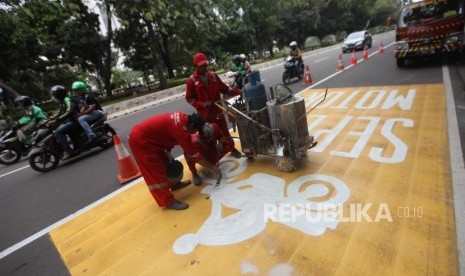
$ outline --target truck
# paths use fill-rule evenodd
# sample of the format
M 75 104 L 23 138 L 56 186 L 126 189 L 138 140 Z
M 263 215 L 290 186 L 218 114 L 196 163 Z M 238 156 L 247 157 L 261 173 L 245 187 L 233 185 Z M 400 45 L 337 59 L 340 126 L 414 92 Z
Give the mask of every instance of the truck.
M 465 17 L 464 12 L 465 4 L 465 0 L 429 0 L 423 1 L 410 2 L 401 9 L 396 30 L 395 54 L 396 62 L 398 67 L 403 67 L 407 59 L 421 58 L 426 56 L 449 55 L 458 54 L 463 51 L 464 45 L 464 27 Z

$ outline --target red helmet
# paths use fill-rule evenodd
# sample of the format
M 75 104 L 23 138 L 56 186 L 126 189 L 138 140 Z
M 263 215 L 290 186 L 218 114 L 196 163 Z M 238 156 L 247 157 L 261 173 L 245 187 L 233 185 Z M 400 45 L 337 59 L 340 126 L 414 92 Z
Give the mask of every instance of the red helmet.
M 207 56 L 206 58 L 205 54 L 199 52 L 194 55 L 193 60 L 194 66 L 196 66 L 197 67 L 208 63 Z

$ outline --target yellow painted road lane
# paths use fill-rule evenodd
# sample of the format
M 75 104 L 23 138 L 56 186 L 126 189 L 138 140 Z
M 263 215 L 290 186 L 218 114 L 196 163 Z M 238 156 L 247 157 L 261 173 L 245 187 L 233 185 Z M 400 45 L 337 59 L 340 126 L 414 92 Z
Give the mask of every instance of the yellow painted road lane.
M 73 275 L 239 275 L 247 273 L 265 275 L 272 273 L 276 275 L 458 275 L 455 226 L 448 146 L 445 92 L 442 84 L 396 86 L 340 88 L 330 89 L 326 100 L 307 116 L 309 131 L 320 143 L 302 159 L 298 170 L 292 173 L 279 172 L 274 166 L 274 158 L 261 155 L 253 160 L 225 158 L 220 166 L 226 177 L 218 189 L 209 184 L 198 187 L 192 185 L 175 193 L 176 198 L 188 202 L 191 208 L 180 212 L 160 209 L 156 206 L 143 181 L 49 233 L 65 264 Z M 299 94 L 306 99 L 307 111 L 323 97 L 324 90 L 309 89 Z M 185 166 L 185 179 L 192 177 Z M 212 184 L 212 180 L 205 178 L 205 182 Z

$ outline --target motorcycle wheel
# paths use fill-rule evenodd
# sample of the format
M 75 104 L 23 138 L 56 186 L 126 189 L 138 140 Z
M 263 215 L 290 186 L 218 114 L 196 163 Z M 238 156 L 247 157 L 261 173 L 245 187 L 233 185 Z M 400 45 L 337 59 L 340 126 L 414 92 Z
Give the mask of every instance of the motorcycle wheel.
M 51 152 L 47 150 L 42 150 L 44 151 L 37 152 L 33 154 L 29 157 L 29 163 L 32 169 L 33 169 L 39 172 L 48 172 L 53 170 L 58 166 L 59 162 L 59 158 Z
M 298 78 L 301 79 L 303 79 L 304 75 L 304 69 L 301 68 L 301 70 L 299 70 Z
M 15 149 L 9 146 L 6 146 L 6 147 L 0 150 L 0 164 L 6 165 L 10 165 L 15 163 L 19 161 L 21 157 L 21 153 L 19 152 Z
M 116 132 L 111 126 L 107 125 L 103 128 L 102 133 L 103 131 L 103 137 L 100 138 L 103 140 L 100 146 L 103 149 L 107 149 L 113 146 L 114 144 L 113 136 L 117 135 L 116 134 Z
M 291 79 L 291 77 L 290 70 L 285 70 L 287 71 L 284 71 L 282 78 L 284 84 L 288 85 L 290 83 Z

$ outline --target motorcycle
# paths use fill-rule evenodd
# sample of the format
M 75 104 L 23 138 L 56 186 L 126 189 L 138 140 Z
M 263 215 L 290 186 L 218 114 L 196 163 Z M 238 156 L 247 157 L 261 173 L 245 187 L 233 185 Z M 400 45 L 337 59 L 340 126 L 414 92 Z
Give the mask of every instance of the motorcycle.
M 19 161 L 22 156 L 27 156 L 29 152 L 30 147 L 21 142 L 16 133 L 17 127 L 13 124 L 8 126 L 4 129 L 0 131 L 0 164 L 6 165 L 10 165 L 15 163 Z
M 31 168 L 39 172 L 48 172 L 54 170 L 58 165 L 63 155 L 63 151 L 54 135 L 55 126 L 51 126 L 45 123 L 41 125 L 32 140 L 32 149 L 28 156 Z M 99 147 L 103 149 L 109 148 L 113 146 L 113 137 L 117 133 L 109 124 L 105 123 L 107 117 L 106 113 L 103 118 L 99 119 L 91 124 L 91 127 L 97 137 L 92 142 L 88 142 L 88 140 L 80 125 L 78 124 L 68 133 L 68 137 L 71 148 L 72 146 L 71 158 L 79 155 L 94 148 Z
M 282 78 L 284 84 L 288 85 L 291 81 L 292 78 L 296 78 L 302 79 L 304 76 L 304 67 L 303 62 L 299 68 L 297 65 L 297 61 L 294 57 L 290 56 L 288 56 L 285 60 L 284 66 L 285 70 L 283 73 Z

